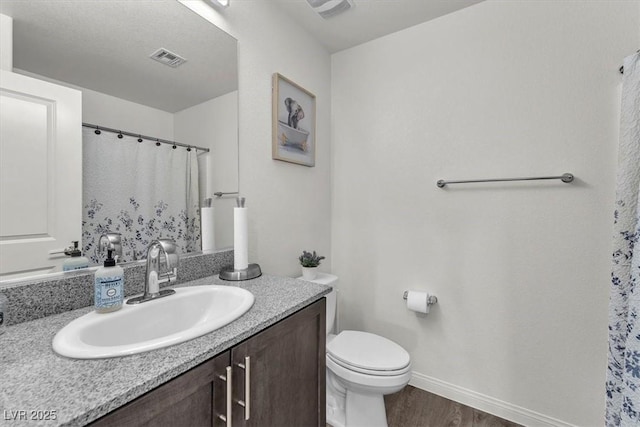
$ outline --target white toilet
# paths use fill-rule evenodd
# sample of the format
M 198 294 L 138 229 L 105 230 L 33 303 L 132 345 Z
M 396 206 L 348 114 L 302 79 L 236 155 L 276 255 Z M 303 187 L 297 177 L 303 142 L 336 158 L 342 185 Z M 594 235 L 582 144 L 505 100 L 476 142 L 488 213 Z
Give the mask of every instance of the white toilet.
M 337 276 L 320 273 L 313 282 L 331 286 L 335 289 L 326 296 L 326 307 L 327 351 L 326 355 L 327 375 L 327 423 L 334 427 L 387 427 L 386 414 L 383 395 L 398 392 L 407 385 L 411 377 L 411 364 L 409 354 L 399 345 L 385 338 L 371 333 L 356 331 L 343 331 L 336 335 L 331 334 L 334 325 L 337 301 L 336 294 Z

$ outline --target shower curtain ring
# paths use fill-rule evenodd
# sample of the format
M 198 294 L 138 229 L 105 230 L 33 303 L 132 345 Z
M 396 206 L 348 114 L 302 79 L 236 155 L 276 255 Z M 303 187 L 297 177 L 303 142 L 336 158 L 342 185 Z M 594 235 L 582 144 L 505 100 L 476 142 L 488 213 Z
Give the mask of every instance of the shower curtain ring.
M 100 135 L 101 133 L 101 132 L 98 126 L 96 126 L 96 130 L 93 132 L 97 135 Z
M 155 145 L 159 147 L 161 144 L 157 138 L 156 140 L 156 144 Z

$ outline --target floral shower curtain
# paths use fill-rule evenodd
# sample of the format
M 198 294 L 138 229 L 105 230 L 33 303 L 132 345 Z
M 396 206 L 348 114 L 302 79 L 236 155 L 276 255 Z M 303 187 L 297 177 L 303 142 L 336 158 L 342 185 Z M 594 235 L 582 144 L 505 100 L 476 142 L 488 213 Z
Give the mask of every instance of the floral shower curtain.
M 175 240 L 182 254 L 200 250 L 200 227 L 198 189 L 198 166 L 196 149 L 189 151 L 183 147 L 172 148 L 169 144 L 160 144 L 147 140 L 139 143 L 137 138 L 126 136 L 104 131 L 97 135 L 94 129 L 83 128 L 83 252 L 93 263 L 102 263 L 107 254 L 98 254 L 97 244 L 101 235 L 107 232 L 116 232 L 122 234 L 122 263 L 146 258 L 146 249 L 150 242 L 159 238 L 170 238 Z
M 640 54 L 637 53 L 625 59 L 623 83 L 618 175 L 617 182 L 616 209 L 614 215 L 614 246 L 609 315 L 609 348 L 606 390 L 607 394 L 606 409 L 606 426 L 636 427 L 640 425 L 640 247 L 635 247 L 640 236 L 640 61 Z

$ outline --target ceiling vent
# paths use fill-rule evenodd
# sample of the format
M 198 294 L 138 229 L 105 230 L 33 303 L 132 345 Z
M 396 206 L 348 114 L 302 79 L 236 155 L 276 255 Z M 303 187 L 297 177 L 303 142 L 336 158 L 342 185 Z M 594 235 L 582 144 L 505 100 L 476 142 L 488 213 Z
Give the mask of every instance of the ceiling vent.
M 164 48 L 160 48 L 152 54 L 151 53 L 150 58 L 155 60 L 161 63 L 169 66 L 175 68 L 185 63 L 187 60 L 174 53 Z
M 306 0 L 313 9 L 318 14 L 325 19 L 331 18 L 346 11 L 356 6 L 352 0 Z

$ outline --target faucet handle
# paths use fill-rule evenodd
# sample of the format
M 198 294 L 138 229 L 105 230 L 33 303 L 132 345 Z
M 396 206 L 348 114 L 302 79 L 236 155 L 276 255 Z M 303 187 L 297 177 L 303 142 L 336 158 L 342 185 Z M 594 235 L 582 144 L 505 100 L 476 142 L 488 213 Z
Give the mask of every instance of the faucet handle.
M 98 244 L 98 249 L 101 253 L 111 249 L 117 257 L 122 255 L 121 234 L 108 232 L 100 236 Z
M 179 265 L 179 255 L 177 250 L 177 246 L 176 242 L 172 239 L 158 239 L 158 241 L 162 247 L 166 255 L 166 266 L 168 270 L 176 269 Z
M 161 246 L 165 254 L 165 259 L 161 261 L 164 267 L 166 268 L 164 273 L 161 274 L 161 283 L 171 282 L 171 280 L 175 280 L 177 276 L 177 269 L 179 265 L 179 255 L 177 250 L 177 246 L 176 242 L 172 239 L 158 239 L 158 242 Z

